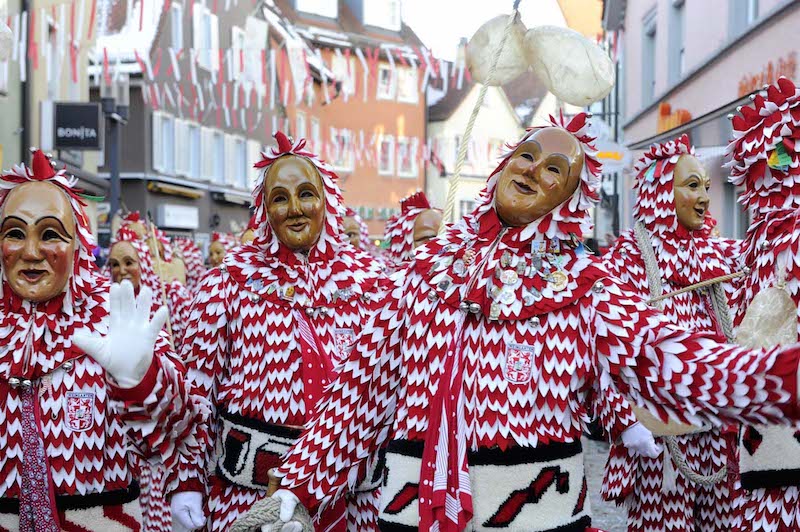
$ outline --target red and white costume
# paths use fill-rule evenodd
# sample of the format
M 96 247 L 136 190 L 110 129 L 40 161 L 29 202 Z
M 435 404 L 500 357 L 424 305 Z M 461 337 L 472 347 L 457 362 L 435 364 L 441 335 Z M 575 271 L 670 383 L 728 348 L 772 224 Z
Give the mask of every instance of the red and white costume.
M 655 459 L 635 455 L 620 443 L 613 443 L 602 488 L 604 498 L 627 506 L 628 528 L 630 532 L 695 531 L 727 531 L 731 530 L 732 481 L 725 480 L 711 486 L 695 484 L 669 462 L 669 480 L 665 480 L 665 460 L 672 460 L 665 446 L 664 456 Z M 706 237 L 713 224 L 698 231 L 688 231 L 676 218 L 673 171 L 681 155 L 694 155 L 687 136 L 683 135 L 675 140 L 653 145 L 634 166 L 637 173 L 634 220 L 643 226 L 656 260 L 662 293 L 666 294 L 697 283 L 732 273 L 737 267 L 730 262 L 729 246 L 722 250 L 718 240 Z M 724 436 L 715 429 L 700 433 L 675 437 L 690 470 L 707 477 L 726 466 L 730 459 L 735 459 L 735 429 Z M 709 333 L 722 342 L 727 341 L 714 312 L 710 291 L 694 290 L 664 300 L 662 311 L 671 323 L 690 330 Z M 631 229 L 621 235 L 603 258 L 607 270 L 646 300 L 651 296 L 645 262 L 635 232 Z
M 202 252 L 192 239 L 180 237 L 173 240 L 174 245 L 179 249 L 186 268 L 186 288 L 191 298 L 194 294 L 196 289 L 207 270 L 204 263 Z
M 597 199 L 600 165 L 592 155 L 585 114 L 579 114 L 569 124 L 557 123 L 582 141 L 587 159 L 581 182 L 573 196 L 546 215 L 524 227 L 504 227 L 493 206 L 496 184 L 510 153 L 491 177 L 477 209 L 442 236 L 419 248 L 409 268 L 395 276 L 396 287 L 369 320 L 333 384 L 318 418 L 285 458 L 278 474 L 309 509 L 336 499 L 354 484 L 352 472 L 388 444 L 380 518 L 387 530 L 466 530 L 583 531 L 590 523 L 580 439 L 594 409 L 606 426 L 619 430 L 632 420 L 631 414 L 605 402 L 607 387 L 613 386 L 660 417 L 720 423 L 736 417 L 780 420 L 795 414 L 797 355 L 793 350 L 760 353 L 717 343 L 713 337 L 676 328 L 628 289 L 579 246 L 574 235 L 583 234 L 591 225 L 588 209 Z
M 121 227 L 112 244 L 122 239 L 131 242 L 140 258 L 140 266 L 142 270 L 142 283 L 153 291 L 154 297 L 154 311 L 162 305 L 162 284 L 164 292 L 163 292 L 169 312 L 172 337 L 176 352 L 180 352 L 184 333 L 186 328 L 192 298 L 187 288 L 177 280 L 173 280 L 168 283 L 164 283 L 156 270 L 153 257 L 146 243 L 146 239 L 139 238 L 136 232 L 130 229 L 130 225 L 134 223 L 140 224 L 145 227 L 149 235 L 150 227 L 149 223 L 142 222 L 138 212 L 133 212 L 126 216 Z M 163 244 L 165 256 L 160 259 L 169 263 L 172 259 L 172 250 L 169 241 L 160 229 L 154 228 L 157 240 Z
M 150 462 L 138 455 L 132 454 L 129 460 L 133 469 L 134 476 L 139 483 L 140 489 L 139 503 L 141 508 L 143 528 L 143 532 L 170 532 L 172 528 L 172 520 L 170 507 L 164 496 L 164 483 L 165 473 L 163 464 Z M 141 276 L 141 285 L 147 287 L 153 291 L 154 297 L 151 312 L 151 318 L 161 305 L 161 283 L 154 270 L 150 250 L 145 241 L 141 239 L 135 231 L 129 228 L 128 224 L 124 223 L 116 235 L 112 246 L 119 242 L 124 241 L 130 243 L 136 252 L 138 257 Z M 138 222 L 138 215 L 134 221 L 130 215 L 125 220 Z M 106 274 L 110 277 L 107 264 Z M 170 307 L 170 316 L 174 315 Z
M 785 288 L 795 305 L 800 309 L 800 155 L 800 95 L 791 81 L 781 78 L 778 82 L 755 96 L 753 107 L 742 107 L 740 116 L 733 117 L 733 139 L 728 149 L 732 157 L 730 180 L 735 186 L 745 187 L 739 201 L 752 212 L 753 219 L 746 236 L 742 261 L 749 270 L 732 302 L 736 325 L 741 322 L 750 304 L 759 292 L 777 285 L 780 278 L 785 276 Z M 768 532 L 800 530 L 800 443 L 796 429 L 758 426 L 743 428 L 739 450 L 743 491 L 737 505 L 739 522 L 734 530 L 756 530 Z M 798 339 L 800 339 L 800 319 L 798 319 Z
M 352 217 L 358 223 L 360 234 L 360 249 L 365 252 L 380 260 L 382 255 L 381 250 L 374 244 L 370 238 L 368 226 L 356 211 L 349 207 L 347 207 L 345 213 L 345 217 Z
M 190 491 L 200 485 L 199 475 L 190 468 L 205 445 L 208 404 L 190 395 L 165 335 L 157 340 L 154 359 L 143 381 L 133 389 L 119 389 L 109 382 L 101 366 L 74 346 L 71 339 L 79 331 L 105 334 L 109 327 L 108 284 L 94 267 L 92 234 L 79 197 L 73 189 L 74 183 L 62 170 L 55 175 L 41 151 L 34 156 L 34 171 L 20 165 L 0 178 L 0 208 L 13 188 L 29 181 L 47 181 L 60 188 L 69 199 L 75 219 L 77 242 L 72 275 L 63 294 L 39 305 L 18 297 L 3 279 L 0 302 L 0 394 L 3 398 L 0 410 L 0 530 L 45 531 L 140 530 L 141 514 L 137 500 L 139 493 L 127 459 L 133 452 L 160 460 L 167 466 L 166 491 Z
M 387 271 L 390 274 L 402 269 L 414 258 L 414 227 L 417 216 L 427 210 L 432 209 L 424 192 L 419 191 L 401 200 L 401 211 L 400 215 L 387 221 L 385 228 L 385 234 L 384 239 L 390 243 L 384 255 Z
M 342 200 L 334 172 L 314 155 L 304 150 L 305 139 L 292 143 L 279 132 L 278 143 L 257 166 L 267 172 L 274 161 L 285 155 L 296 155 L 311 161 L 321 176 L 326 211 L 321 237 L 307 253 L 296 252 L 281 243 L 268 223 L 263 197 L 263 179 L 253 192 L 258 226 L 254 242 L 228 252 L 221 267 L 211 270 L 201 284 L 194 301 L 183 353 L 195 391 L 211 399 L 216 410 L 216 426 L 221 456 L 208 456 L 210 463 L 199 464 L 210 470 L 209 528 L 214 531 L 225 530 L 266 493 L 268 469 L 277 466 L 281 456 L 300 434 L 300 429 L 314 417 L 315 409 L 333 375 L 334 368 L 347 354 L 374 304 L 381 266 L 370 257 L 350 245 L 342 228 Z M 378 478 L 371 478 L 348 499 L 347 522 L 350 531 L 376 530 Z M 344 518 L 331 512 L 332 522 Z

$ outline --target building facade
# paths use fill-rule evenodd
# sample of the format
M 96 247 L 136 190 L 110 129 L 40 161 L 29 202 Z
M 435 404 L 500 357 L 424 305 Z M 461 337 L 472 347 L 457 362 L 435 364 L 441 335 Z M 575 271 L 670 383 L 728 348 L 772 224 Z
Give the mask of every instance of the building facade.
M 422 80 L 424 71 L 418 52 L 422 43 L 401 18 L 401 1 L 347 0 L 276 0 L 272 11 L 285 21 L 287 34 L 301 38 L 310 44 L 315 57 L 330 68 L 330 78 L 314 84 L 314 93 L 305 98 L 291 98 L 287 106 L 289 130 L 295 135 L 308 138 L 313 148 L 337 170 L 346 204 L 358 212 L 365 221 L 373 238 L 383 238 L 385 221 L 399 211 L 399 201 L 414 191 L 425 188 L 424 150 L 426 139 L 426 108 Z
M 202 247 L 208 246 L 212 231 L 242 233 L 250 217 L 251 191 L 258 173 L 253 167 L 265 146 L 271 144 L 275 117 L 285 110 L 266 104 L 267 83 L 263 75 L 264 58 L 268 52 L 268 25 L 259 6 L 251 2 L 173 2 L 147 1 L 143 5 L 136 2 L 126 9 L 125 3 L 109 4 L 96 51 L 110 57 L 93 66 L 91 78 L 94 83 L 93 98 L 100 99 L 100 85 L 120 70 L 130 76 L 130 101 L 128 122 L 121 129 L 120 177 L 123 209 L 149 215 L 156 224 L 171 235 L 192 236 Z M 109 163 L 108 159 L 99 171 L 102 176 L 109 177 Z
M 625 143 L 633 150 L 634 157 L 650 144 L 688 133 L 712 179 L 711 211 L 718 220 L 721 235 L 742 238 L 748 224 L 747 214 L 736 203 L 737 190 L 727 182 L 727 171 L 723 168 L 725 148 L 731 136 L 731 126 L 727 116 L 749 100 L 749 95 L 781 76 L 798 79 L 798 42 L 795 29 L 800 21 L 800 2 L 787 0 L 605 0 L 603 20 L 608 42 L 613 42 L 619 62 L 618 92 L 620 120 Z M 632 186 L 633 176 L 629 165 L 622 173 L 620 184 L 620 216 L 623 228 L 630 225 L 633 199 Z
M 455 198 L 454 209 L 455 222 L 474 209 L 478 196 L 486 184 L 487 177 L 495 169 L 504 150 L 505 142 L 512 142 L 520 136 L 523 130 L 518 117 L 502 87 L 490 87 L 487 91 L 484 102 L 475 122 L 472 136 L 467 145 L 466 156 Z M 432 205 L 441 208 L 445 207 L 450 180 L 454 173 L 457 160 L 457 156 L 469 118 L 477 101 L 481 85 L 464 81 L 461 88 L 451 86 L 442 95 L 441 84 L 431 91 L 428 131 L 430 140 L 433 164 L 428 165 L 426 193 Z

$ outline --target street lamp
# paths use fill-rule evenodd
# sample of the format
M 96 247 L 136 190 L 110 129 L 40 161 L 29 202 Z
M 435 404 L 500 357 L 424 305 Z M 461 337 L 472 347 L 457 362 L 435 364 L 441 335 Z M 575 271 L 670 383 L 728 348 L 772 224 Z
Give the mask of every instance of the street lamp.
M 110 172 L 111 197 L 110 202 L 109 223 L 112 223 L 120 204 L 121 188 L 119 170 L 120 144 L 119 139 L 121 126 L 127 124 L 129 104 L 129 75 L 125 73 L 115 73 L 108 84 L 105 78 L 101 81 L 101 99 L 102 109 L 107 121 L 108 142 L 107 150 Z

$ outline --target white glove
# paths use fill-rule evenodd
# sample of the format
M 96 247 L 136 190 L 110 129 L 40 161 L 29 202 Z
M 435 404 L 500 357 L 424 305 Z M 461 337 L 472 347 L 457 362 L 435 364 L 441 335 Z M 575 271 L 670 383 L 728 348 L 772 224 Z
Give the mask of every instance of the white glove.
M 638 456 L 642 456 L 652 458 L 656 458 L 660 456 L 664 448 L 655 442 L 652 432 L 639 422 L 637 422 L 622 433 L 621 438 L 623 445 Z
M 155 314 L 151 322 L 149 318 L 153 294 L 149 288 L 142 286 L 138 297 L 134 297 L 133 285 L 125 279 L 120 285 L 116 284 L 111 285 L 109 300 L 110 308 L 108 334 L 104 336 L 93 334 L 74 334 L 73 343 L 102 366 L 115 381 L 120 388 L 133 388 L 141 382 L 149 369 L 153 358 L 156 340 L 168 317 L 168 310 L 162 306 Z
M 199 492 L 178 492 L 173 495 L 170 502 L 173 527 L 173 532 L 186 532 L 195 530 L 203 527 L 206 523 L 203 507 L 203 494 Z
M 301 523 L 292 519 L 296 508 L 300 503 L 299 499 L 294 493 L 289 490 L 283 489 L 278 489 L 271 497 L 281 500 L 280 513 L 280 519 L 284 524 L 281 529 L 281 532 L 302 532 L 303 528 Z M 268 532 L 270 525 L 264 525 L 262 531 L 266 530 Z

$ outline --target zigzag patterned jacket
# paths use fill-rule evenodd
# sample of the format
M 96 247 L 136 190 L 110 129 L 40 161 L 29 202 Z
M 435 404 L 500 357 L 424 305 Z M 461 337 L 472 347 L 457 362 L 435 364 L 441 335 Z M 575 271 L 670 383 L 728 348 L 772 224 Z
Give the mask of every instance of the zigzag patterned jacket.
M 40 305 L 21 300 L 4 281 L 0 310 L 0 393 L 4 399 L 0 407 L 0 445 L 4 450 L 0 457 L 0 512 L 14 512 L 20 495 L 22 458 L 21 407 L 21 386 L 11 386 L 10 379 L 29 379 L 38 393 L 38 412 L 41 432 L 59 507 L 69 508 L 68 495 L 81 507 L 126 503 L 139 493 L 129 491 L 132 481 L 128 458 L 129 448 L 145 457 L 160 457 L 169 472 L 166 479 L 166 491 L 198 489 L 202 477 L 188 468 L 206 448 L 206 429 L 209 410 L 206 402 L 190 395 L 182 377 L 183 369 L 171 351 L 165 333 L 157 340 L 155 357 L 142 383 L 128 391 L 109 384 L 101 366 L 72 345 L 72 336 L 79 331 L 105 334 L 109 325 L 108 283 L 95 273 L 84 279 L 80 298 L 70 303 L 61 296 Z M 30 367 L 25 371 L 23 356 L 26 349 L 30 350 Z
M 612 386 L 659 417 L 694 423 L 709 421 L 719 426 L 731 420 L 768 420 L 779 422 L 796 414 L 798 352 L 796 348 L 756 352 L 716 342 L 715 337 L 675 327 L 610 274 L 593 258 L 570 244 L 578 227 L 549 216 L 522 228 L 504 228 L 493 209 L 483 206 L 441 237 L 419 249 L 409 268 L 395 277 L 395 288 L 364 328 L 332 386 L 318 418 L 288 454 L 279 473 L 287 485 L 311 508 L 338 498 L 352 483 L 351 471 L 393 439 L 425 443 L 419 489 L 420 530 L 442 520 L 442 512 L 462 530 L 481 501 L 470 492 L 465 454 L 483 449 L 542 448 L 549 445 L 577 443 L 593 410 L 607 426 L 625 428 L 630 421 L 630 411 L 617 412 L 618 405 L 603 404 L 606 388 Z M 556 240 L 561 252 L 537 265 L 538 270 L 562 272 L 567 280 L 555 283 L 529 273 L 529 266 L 540 260 L 533 251 Z M 508 476 L 483 490 L 502 491 Z M 568 508 L 578 516 L 583 507 Z M 451 505 L 461 505 L 457 517 Z

